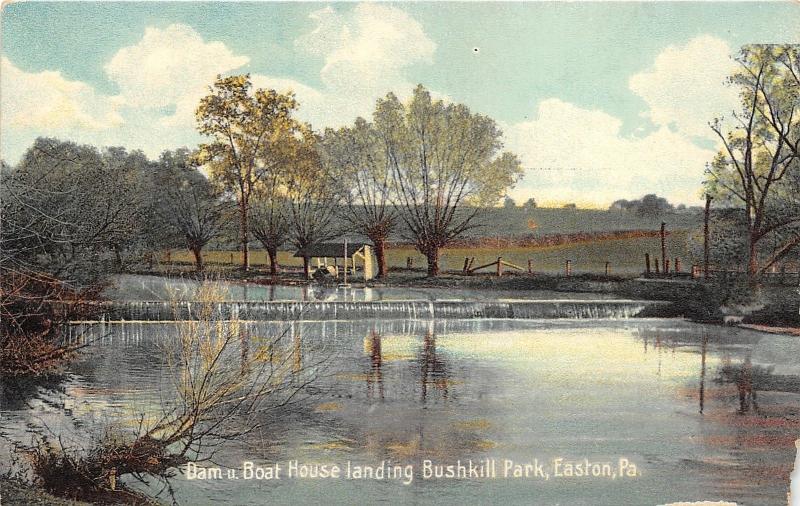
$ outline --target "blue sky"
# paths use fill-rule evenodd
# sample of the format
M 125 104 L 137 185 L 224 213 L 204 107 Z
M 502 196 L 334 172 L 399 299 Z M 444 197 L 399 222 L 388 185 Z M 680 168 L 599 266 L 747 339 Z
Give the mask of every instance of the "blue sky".
M 440 98 L 461 102 L 498 120 L 506 134 L 506 147 L 520 154 L 528 171 L 511 195 L 520 200 L 532 196 L 545 203 L 578 202 L 585 205 L 605 205 L 617 198 L 633 198 L 647 192 L 661 193 L 678 202 L 697 203 L 704 164 L 712 157 L 716 144 L 706 125 L 714 116 L 729 113 L 736 103 L 735 93 L 722 84 L 733 65 L 729 57 L 743 44 L 755 42 L 799 42 L 800 4 L 788 2 L 618 3 L 213 3 L 29 2 L 6 5 L 2 18 L 2 157 L 13 164 L 37 135 L 51 135 L 97 145 L 124 145 L 156 156 L 161 150 L 198 143 L 191 112 L 215 74 L 250 72 L 257 86 L 294 90 L 301 104 L 300 116 L 319 128 L 349 123 L 358 115 L 369 115 L 374 99 L 391 90 L 406 97 L 415 83 L 422 83 Z

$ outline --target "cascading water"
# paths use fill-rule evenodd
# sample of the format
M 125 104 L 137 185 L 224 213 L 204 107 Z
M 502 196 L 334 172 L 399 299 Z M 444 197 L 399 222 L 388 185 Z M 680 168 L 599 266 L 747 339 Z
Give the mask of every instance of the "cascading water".
M 223 301 L 205 305 L 201 302 L 184 301 L 179 303 L 164 301 L 122 301 L 101 303 L 104 309 L 102 316 L 106 321 L 169 321 L 198 319 L 201 312 L 208 310 L 215 312 L 215 316 L 228 319 L 278 321 L 320 320 L 402 319 L 406 320 L 439 319 L 613 319 L 637 317 L 644 309 L 664 302 L 629 300 L 569 300 L 457 301 L 432 301 L 410 300 L 406 301 L 341 301 L 311 302 L 289 301 L 278 302 L 260 301 Z

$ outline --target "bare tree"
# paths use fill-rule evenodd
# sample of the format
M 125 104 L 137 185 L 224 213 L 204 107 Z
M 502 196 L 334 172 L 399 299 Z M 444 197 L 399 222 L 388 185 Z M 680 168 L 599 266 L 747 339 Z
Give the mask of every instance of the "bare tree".
M 310 397 L 313 392 L 308 388 L 327 370 L 331 351 L 319 343 L 314 351 L 304 349 L 302 342 L 286 328 L 281 333 L 252 340 L 244 322 L 219 312 L 220 287 L 206 281 L 198 290 L 193 320 L 179 322 L 176 335 L 165 335 L 161 349 L 167 375 L 167 393 L 160 404 L 141 414 L 136 424 L 126 423 L 107 427 L 104 436 L 90 448 L 68 448 L 63 445 L 39 444 L 30 449 L 34 472 L 45 489 L 56 495 L 116 503 L 124 499 L 141 502 L 142 498 L 117 479 L 130 475 L 142 482 L 146 475 L 163 480 L 167 486 L 177 467 L 189 462 L 213 461 L 218 451 L 231 441 L 239 440 L 288 412 L 288 408 Z

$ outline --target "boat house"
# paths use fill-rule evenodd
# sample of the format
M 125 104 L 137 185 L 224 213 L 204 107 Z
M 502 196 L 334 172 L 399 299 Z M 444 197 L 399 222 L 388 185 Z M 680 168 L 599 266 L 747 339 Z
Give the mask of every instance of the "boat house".
M 361 270 L 365 281 L 375 278 L 372 246 L 364 242 L 330 242 L 318 243 L 309 247 L 305 250 L 297 251 L 293 256 L 297 258 L 308 258 L 312 261 L 316 261 L 316 269 L 332 267 L 336 278 L 346 267 L 348 275 L 354 274 L 357 270 Z

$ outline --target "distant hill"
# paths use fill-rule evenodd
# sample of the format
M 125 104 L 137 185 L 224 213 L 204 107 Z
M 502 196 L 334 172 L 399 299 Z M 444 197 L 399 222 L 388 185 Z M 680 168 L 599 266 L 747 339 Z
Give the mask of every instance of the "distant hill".
M 478 220 L 481 226 L 477 229 L 471 230 L 468 235 L 475 237 L 512 237 L 532 234 L 537 235 L 566 234 L 585 232 L 604 232 L 630 230 L 656 230 L 660 228 L 661 223 L 665 222 L 668 230 L 690 230 L 702 225 L 702 214 L 694 211 L 675 212 L 653 217 L 643 216 L 633 211 L 621 210 L 570 209 L 564 208 L 537 208 L 533 209 L 513 208 L 491 208 L 483 212 Z

